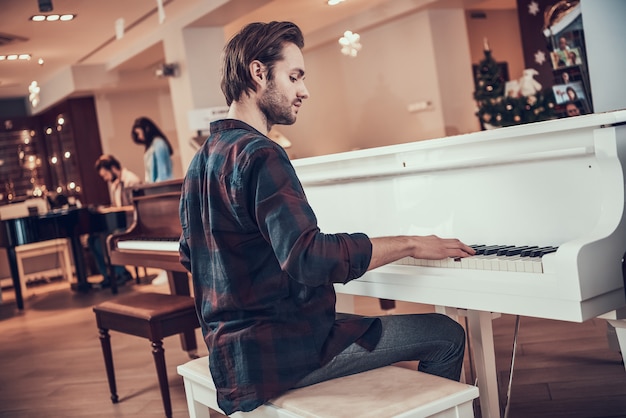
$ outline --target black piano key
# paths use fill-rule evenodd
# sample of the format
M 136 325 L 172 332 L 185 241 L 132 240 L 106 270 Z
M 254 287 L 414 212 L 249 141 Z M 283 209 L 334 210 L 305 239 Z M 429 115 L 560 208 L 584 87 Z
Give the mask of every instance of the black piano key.
M 546 246 L 547 247 L 543 247 L 536 249 L 532 250 L 529 255 L 531 257 L 541 257 L 546 254 L 557 251 L 558 247 Z
M 558 247 L 547 247 L 549 248 L 545 248 L 537 252 L 535 256 L 538 257 L 542 257 L 547 254 L 558 251 Z
M 497 246 L 493 246 L 493 248 L 489 248 L 485 250 L 483 254 L 486 255 L 496 254 L 502 249 L 514 247 L 511 245 L 499 245 Z
M 499 248 L 502 246 L 498 245 L 486 245 L 476 250 L 477 255 L 482 255 L 486 253 L 484 252 L 495 248 Z
M 520 254 L 520 256 L 525 257 L 529 257 L 533 251 L 535 251 L 541 249 L 547 248 L 548 247 L 543 247 L 533 246 L 533 247 L 523 250 Z
M 536 246 L 525 246 L 517 247 L 510 249 L 506 250 L 505 256 L 514 256 L 519 255 L 525 250 L 537 248 L 539 247 L 535 245 Z

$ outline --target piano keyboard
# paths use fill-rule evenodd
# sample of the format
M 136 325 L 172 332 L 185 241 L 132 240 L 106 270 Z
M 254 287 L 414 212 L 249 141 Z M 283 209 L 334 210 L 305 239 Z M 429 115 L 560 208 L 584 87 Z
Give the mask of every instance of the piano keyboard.
M 179 249 L 179 240 L 121 240 L 117 242 L 117 247 L 122 250 L 130 250 L 153 251 L 159 251 L 174 252 L 178 253 Z
M 552 253 L 557 251 L 558 247 L 546 246 L 547 247 L 531 246 L 493 245 L 474 245 L 470 246 L 476 251 L 476 255 L 458 259 L 449 258 L 441 260 L 426 260 L 407 257 L 392 264 L 401 265 L 466 269 L 520 272 L 533 273 L 543 273 L 542 257 L 547 254 Z

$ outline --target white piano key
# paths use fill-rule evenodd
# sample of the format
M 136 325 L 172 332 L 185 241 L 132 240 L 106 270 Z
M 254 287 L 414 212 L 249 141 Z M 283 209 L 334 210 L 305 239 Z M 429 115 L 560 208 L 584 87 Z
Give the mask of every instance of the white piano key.
M 155 241 L 145 240 L 122 240 L 117 243 L 117 248 L 124 250 L 137 250 L 154 251 L 179 252 L 179 241 L 173 241 L 159 240 Z

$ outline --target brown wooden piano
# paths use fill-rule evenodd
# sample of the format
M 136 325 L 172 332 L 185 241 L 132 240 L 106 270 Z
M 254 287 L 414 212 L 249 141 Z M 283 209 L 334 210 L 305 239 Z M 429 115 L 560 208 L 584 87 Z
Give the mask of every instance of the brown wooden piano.
M 180 263 L 178 248 L 181 229 L 178 212 L 182 183 L 182 178 L 163 182 L 139 185 L 132 190 L 134 213 L 134 219 L 132 224 L 126 231 L 110 235 L 107 240 L 107 244 L 111 264 L 140 266 L 163 269 L 168 272 L 170 288 L 173 294 L 190 295 L 189 281 L 187 272 Z

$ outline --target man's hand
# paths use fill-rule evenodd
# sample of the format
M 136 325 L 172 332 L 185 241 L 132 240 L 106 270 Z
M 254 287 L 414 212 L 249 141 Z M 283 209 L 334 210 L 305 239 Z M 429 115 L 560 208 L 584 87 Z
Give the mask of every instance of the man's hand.
M 474 250 L 456 238 L 443 238 L 433 235 L 427 236 L 402 236 L 371 238 L 372 246 L 372 256 L 368 270 L 376 268 L 393 262 L 408 256 L 419 259 L 428 259 L 461 258 L 470 256 L 475 254 Z

